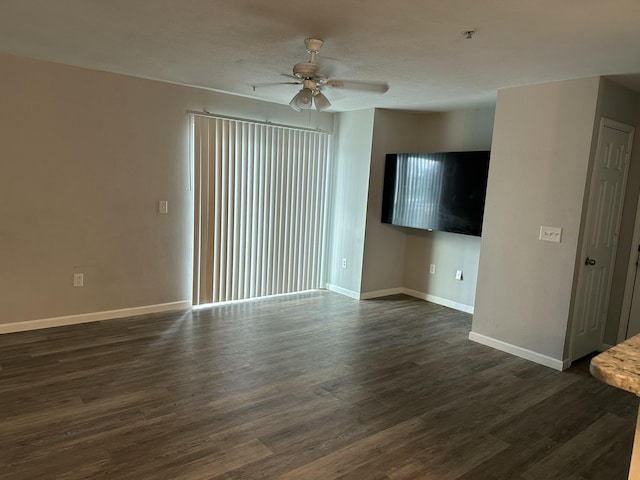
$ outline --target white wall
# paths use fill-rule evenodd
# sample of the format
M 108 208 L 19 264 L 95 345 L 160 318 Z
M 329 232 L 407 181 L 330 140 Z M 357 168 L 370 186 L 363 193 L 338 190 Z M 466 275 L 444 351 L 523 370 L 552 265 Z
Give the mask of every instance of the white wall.
M 587 78 L 578 80 L 504 89 L 498 93 L 481 250 L 472 334 L 497 341 L 552 362 L 561 362 L 567 329 L 583 202 L 593 134 L 600 78 Z M 561 243 L 542 242 L 538 238 L 541 224 L 563 228 Z
M 252 119 L 331 130 L 334 115 L 311 112 L 301 114 L 283 106 L 196 89 L 0 54 L 0 194 L 0 324 L 4 324 L 191 300 L 193 206 L 189 160 L 189 108 Z M 72 288 L 73 272 L 85 273 L 85 287 Z M 169 215 L 157 214 L 157 201 L 169 200 Z
M 335 158 L 331 168 L 331 203 L 329 209 L 329 234 L 327 256 L 327 285 L 329 289 L 357 298 L 361 289 L 361 274 L 363 267 L 363 257 L 370 164 L 371 160 L 371 142 L 374 118 L 374 109 L 368 109 L 337 114 Z M 342 269 L 342 259 L 346 259 L 347 267 Z

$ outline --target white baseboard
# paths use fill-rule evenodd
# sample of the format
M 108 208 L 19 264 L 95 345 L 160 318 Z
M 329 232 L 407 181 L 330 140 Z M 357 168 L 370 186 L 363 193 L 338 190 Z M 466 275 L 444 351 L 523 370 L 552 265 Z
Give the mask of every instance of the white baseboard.
M 464 304 L 447 299 L 422 292 L 404 288 L 402 292 L 407 295 L 422 299 L 426 301 L 464 312 L 472 314 L 474 313 L 474 306 Z
M 360 299 L 360 294 L 357 292 L 346 289 L 343 288 L 335 285 L 330 284 L 326 284 L 326 289 L 333 292 L 349 297 L 355 299 Z
M 472 314 L 474 313 L 474 307 L 469 305 L 463 304 L 440 297 L 409 289 L 402 287 L 395 288 L 361 293 L 358 298 L 364 300 L 399 294 L 404 294 L 450 308 Z
M 62 326 L 78 324 L 147 314 L 189 309 L 192 305 L 192 301 L 181 301 L 162 304 L 137 307 L 90 313 L 41 319 L 31 320 L 19 322 L 0 324 L 0 334 L 10 333 Z
M 480 334 L 473 332 L 469 332 L 469 339 L 473 341 L 519 357 L 560 371 L 564 370 L 570 366 L 570 362 L 556 359 L 552 357 L 542 354 L 514 345 Z
M 365 300 L 400 294 L 405 293 L 403 288 L 394 288 L 392 289 L 388 289 L 376 291 L 366 292 L 360 294 L 359 297 L 361 300 Z

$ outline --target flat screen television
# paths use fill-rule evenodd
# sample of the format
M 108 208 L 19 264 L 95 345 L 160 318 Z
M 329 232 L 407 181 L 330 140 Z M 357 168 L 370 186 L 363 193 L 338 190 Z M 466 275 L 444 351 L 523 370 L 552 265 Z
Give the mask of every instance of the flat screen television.
M 490 156 L 490 151 L 470 151 L 466 152 L 400 153 L 386 155 L 382 211 L 382 223 L 433 231 L 443 231 L 477 236 L 481 236 Z

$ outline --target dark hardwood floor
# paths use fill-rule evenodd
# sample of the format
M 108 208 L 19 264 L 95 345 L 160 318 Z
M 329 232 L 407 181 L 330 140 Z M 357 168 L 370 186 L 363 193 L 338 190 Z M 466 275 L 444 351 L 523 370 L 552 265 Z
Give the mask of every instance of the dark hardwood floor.
M 467 340 L 472 316 L 405 296 L 360 302 L 327 292 L 315 292 L 179 313 L 159 314 L 0 336 L 0 479 L 300 479 L 331 479 L 598 480 L 626 480 L 638 402 L 636 397 L 603 384 L 589 376 L 587 359 L 560 373 Z

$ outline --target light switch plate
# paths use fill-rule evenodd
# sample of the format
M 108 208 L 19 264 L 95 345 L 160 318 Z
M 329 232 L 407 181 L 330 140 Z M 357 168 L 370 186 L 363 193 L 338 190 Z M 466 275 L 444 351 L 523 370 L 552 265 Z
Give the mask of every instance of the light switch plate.
M 548 241 L 557 243 L 561 242 L 562 228 L 558 227 L 544 226 L 540 226 L 540 234 L 539 239 L 543 241 Z

